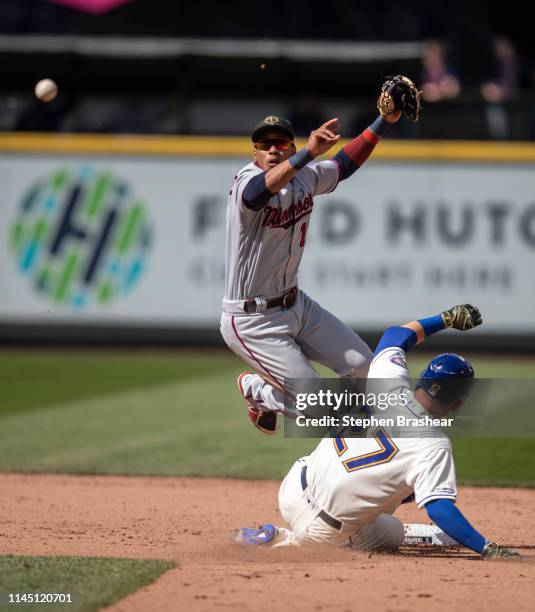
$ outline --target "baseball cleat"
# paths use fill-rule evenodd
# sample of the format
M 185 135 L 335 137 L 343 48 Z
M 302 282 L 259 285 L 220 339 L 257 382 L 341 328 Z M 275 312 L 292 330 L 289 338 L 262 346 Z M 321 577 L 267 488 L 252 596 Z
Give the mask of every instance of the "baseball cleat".
M 235 542 L 246 545 L 258 545 L 271 543 L 277 533 L 277 527 L 272 524 L 266 524 L 257 529 L 249 528 L 243 528 L 238 531 L 235 537 Z
M 260 408 L 258 403 L 252 397 L 246 397 L 243 388 L 243 379 L 247 376 L 253 374 L 249 371 L 244 371 L 238 376 L 237 383 L 240 391 L 246 403 L 249 417 L 254 426 L 267 435 L 272 435 L 276 433 L 277 429 L 277 413 L 270 411 L 262 411 Z

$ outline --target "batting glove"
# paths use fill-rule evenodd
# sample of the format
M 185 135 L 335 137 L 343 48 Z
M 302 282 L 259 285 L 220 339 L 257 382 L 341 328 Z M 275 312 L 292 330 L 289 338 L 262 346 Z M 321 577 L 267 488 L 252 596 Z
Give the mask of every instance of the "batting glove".
M 457 305 L 441 313 L 445 328 L 452 328 L 465 331 L 482 324 L 482 318 L 479 309 L 469 304 Z

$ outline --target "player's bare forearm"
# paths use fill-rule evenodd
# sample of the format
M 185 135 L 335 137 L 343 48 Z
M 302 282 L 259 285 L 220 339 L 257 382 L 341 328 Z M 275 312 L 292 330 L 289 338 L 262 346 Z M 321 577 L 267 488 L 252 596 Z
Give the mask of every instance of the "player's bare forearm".
M 265 177 L 266 188 L 273 194 L 277 193 L 295 177 L 297 170 L 291 163 L 289 159 L 278 164 L 266 172 Z
M 416 344 L 420 343 L 425 339 L 426 335 L 424 329 L 422 325 L 419 321 L 415 320 L 407 323 L 401 326 L 401 327 L 409 329 L 413 331 L 416 335 Z
M 299 170 L 316 158 L 326 152 L 339 141 L 340 137 L 337 132 L 339 125 L 338 119 L 334 118 L 326 122 L 316 130 L 311 131 L 306 147 L 302 149 L 287 160 L 283 161 L 267 171 L 265 177 L 266 187 L 273 194 L 278 192 L 293 179 L 298 170 Z
M 243 193 L 243 200 L 246 207 L 256 211 L 261 210 L 273 196 L 281 190 L 285 185 L 289 183 L 296 174 L 297 170 L 290 162 L 290 160 L 285 160 L 266 171 L 253 177 L 246 186 Z

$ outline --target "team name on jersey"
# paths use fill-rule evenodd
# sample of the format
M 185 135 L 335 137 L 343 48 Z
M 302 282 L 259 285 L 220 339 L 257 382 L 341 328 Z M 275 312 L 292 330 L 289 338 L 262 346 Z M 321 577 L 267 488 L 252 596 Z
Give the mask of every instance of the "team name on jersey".
M 295 203 L 286 208 L 273 207 L 269 206 L 265 206 L 263 210 L 264 215 L 263 226 L 274 228 L 282 228 L 287 229 L 296 223 L 305 216 L 310 214 L 312 210 L 314 202 L 310 192 L 303 200 L 299 200 Z

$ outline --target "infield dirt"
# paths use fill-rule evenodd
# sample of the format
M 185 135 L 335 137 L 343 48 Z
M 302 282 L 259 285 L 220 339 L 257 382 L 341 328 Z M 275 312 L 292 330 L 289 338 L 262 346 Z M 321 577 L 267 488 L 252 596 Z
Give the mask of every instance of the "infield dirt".
M 177 566 L 155 582 L 109 608 L 116 611 L 186 610 L 195 612 L 221 610 L 321 611 L 394 610 L 532 610 L 535 597 L 535 490 L 461 488 L 458 504 L 481 532 L 504 544 L 516 547 L 526 557 L 521 561 L 485 562 L 469 552 L 435 552 L 408 548 L 395 555 L 371 555 L 343 550 L 306 551 L 240 547 L 230 542 L 233 530 L 241 526 L 254 526 L 264 522 L 281 523 L 277 508 L 278 483 L 270 481 L 125 477 L 0 474 L 0 554 L 106 556 L 176 560 Z M 396 515 L 406 522 L 430 522 L 413 504 L 401 508 Z

